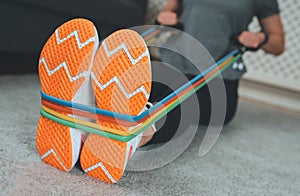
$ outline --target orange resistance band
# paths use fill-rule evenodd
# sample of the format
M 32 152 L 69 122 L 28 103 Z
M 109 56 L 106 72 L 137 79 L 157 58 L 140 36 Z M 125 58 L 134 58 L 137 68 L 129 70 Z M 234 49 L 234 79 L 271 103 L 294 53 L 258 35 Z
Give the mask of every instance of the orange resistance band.
M 125 120 L 117 119 L 110 117 L 98 114 L 95 114 L 84 111 L 79 110 L 75 110 L 70 108 L 55 104 L 51 102 L 44 100 L 42 100 L 42 105 L 44 105 L 49 108 L 57 111 L 84 117 L 95 120 L 100 119 L 107 122 L 120 125 L 126 127 L 131 127 L 139 125 L 141 123 L 150 117 L 149 115 L 146 116 L 142 119 L 136 122 L 130 122 Z M 207 79 L 225 66 L 235 57 L 231 57 L 225 61 L 219 66 L 214 69 L 214 70 L 198 81 L 183 91 L 181 92 L 176 96 L 175 96 L 164 104 L 160 106 L 155 110 L 153 111 L 152 115 L 153 115 L 159 111 L 162 107 L 166 107 L 167 105 L 171 103 L 179 97 L 191 90 L 195 88 L 202 83 Z
M 158 30 L 156 30 L 142 39 L 146 40 L 147 40 L 147 39 L 152 37 L 160 33 L 160 32 L 159 28 Z

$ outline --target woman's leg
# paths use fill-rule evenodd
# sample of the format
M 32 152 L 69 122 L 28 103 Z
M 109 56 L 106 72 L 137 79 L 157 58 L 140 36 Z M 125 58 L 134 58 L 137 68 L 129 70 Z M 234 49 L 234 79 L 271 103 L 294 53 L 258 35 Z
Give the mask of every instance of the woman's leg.
M 238 105 L 238 94 L 239 80 L 232 81 L 226 80 L 224 80 L 227 96 L 227 107 L 225 120 L 224 124 L 226 124 L 232 121 L 236 113 Z
M 225 124 L 229 123 L 234 117 L 237 109 L 238 101 L 238 92 L 239 80 L 229 81 L 231 80 L 227 80 L 223 79 L 224 82 L 226 94 L 226 113 L 224 123 Z M 202 125 L 209 125 L 209 124 L 211 117 L 211 109 L 212 105 L 211 98 L 208 86 L 204 86 L 202 89 L 197 92 L 197 96 L 199 101 L 200 109 L 200 119 L 199 124 Z M 214 80 L 222 80 L 218 78 L 217 78 Z M 214 82 L 221 82 L 219 81 L 211 81 Z
M 158 131 L 149 142 L 148 144 L 159 143 L 163 143 L 169 141 L 175 134 L 179 126 L 180 121 L 181 117 L 180 106 L 177 106 L 177 107 L 167 114 L 166 118 L 163 120 L 158 121 L 156 124 Z M 150 98 L 150 101 L 154 103 L 159 101 L 168 95 L 173 92 L 169 87 L 163 84 L 155 82 L 153 82 L 152 85 L 152 90 Z
M 160 127 L 148 144 L 160 143 L 169 142 L 176 133 L 179 127 L 181 119 L 181 108 L 189 108 L 190 112 L 193 113 L 193 103 L 191 101 L 192 98 L 190 98 L 184 102 L 169 113 L 166 118 L 165 122 L 159 120 L 156 127 Z M 226 114 L 224 124 L 228 123 L 232 120 L 235 115 L 237 109 L 238 99 L 238 91 L 239 81 L 237 80 L 234 81 L 224 80 L 227 101 L 226 108 Z M 210 121 L 211 115 L 211 98 L 208 87 L 205 86 L 196 93 L 199 101 L 200 110 L 200 114 L 199 125 L 208 125 Z M 166 86 L 158 83 L 153 83 L 153 89 L 150 98 L 152 102 L 160 101 L 164 97 L 172 92 L 172 90 Z M 181 126 L 181 129 L 187 128 L 190 123 L 194 123 L 193 119 L 190 121 L 186 120 L 183 122 L 184 126 Z M 194 76 L 188 76 L 191 80 Z M 218 80 L 218 78 L 214 79 Z M 218 82 L 220 81 L 213 81 Z
M 185 100 L 185 102 L 181 104 L 168 113 L 167 115 L 157 122 L 156 121 L 155 125 L 158 131 L 151 140 L 149 144 L 154 143 L 161 143 L 166 142 L 173 138 L 175 134 L 179 136 L 182 132 L 186 131 L 191 122 L 197 123 L 198 121 L 197 113 L 195 115 L 190 112 L 192 104 L 188 104 Z M 150 97 L 149 101 L 153 103 L 158 102 L 188 82 L 189 80 L 182 72 L 172 66 L 158 62 L 152 62 L 152 88 Z M 196 96 L 194 96 L 194 99 L 188 99 L 193 103 L 198 105 L 196 100 Z

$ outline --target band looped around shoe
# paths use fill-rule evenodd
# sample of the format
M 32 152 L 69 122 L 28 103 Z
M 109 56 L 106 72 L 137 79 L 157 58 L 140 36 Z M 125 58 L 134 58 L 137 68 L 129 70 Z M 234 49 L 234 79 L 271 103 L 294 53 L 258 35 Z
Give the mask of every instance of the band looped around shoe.
M 201 88 L 223 71 L 229 67 L 236 61 L 242 57 L 238 50 L 234 50 L 218 62 L 175 91 L 163 99 L 148 110 L 146 110 L 138 116 L 134 116 L 118 113 L 71 102 L 54 97 L 41 92 L 42 102 L 41 115 L 51 120 L 63 125 L 81 130 L 86 132 L 95 134 L 116 140 L 126 142 L 130 141 L 160 119 Z M 113 129 L 108 127 L 104 127 L 92 122 L 80 119 L 76 116 L 79 116 L 93 120 L 97 119 L 100 115 L 105 121 L 105 119 L 119 123 L 123 126 L 134 127 L 131 131 L 125 131 Z M 58 112 L 63 108 L 69 111 L 68 113 L 74 115 L 74 118 L 60 113 Z

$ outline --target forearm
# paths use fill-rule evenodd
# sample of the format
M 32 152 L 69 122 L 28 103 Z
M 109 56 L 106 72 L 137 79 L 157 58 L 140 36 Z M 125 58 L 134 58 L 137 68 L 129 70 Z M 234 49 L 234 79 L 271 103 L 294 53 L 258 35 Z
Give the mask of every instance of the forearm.
M 260 21 L 263 29 L 264 29 L 265 33 L 269 36 L 269 41 L 261 48 L 266 52 L 274 55 L 278 55 L 282 54 L 285 48 L 285 35 L 282 23 L 279 15 L 275 15 L 266 18 Z
M 285 44 L 284 35 L 275 34 L 271 34 L 270 36 L 269 34 L 269 41 L 261 48 L 266 52 L 275 55 L 279 55 L 283 53 Z
M 169 0 L 163 10 L 164 11 L 171 11 L 175 12 L 179 10 L 180 9 L 180 5 L 178 1 L 179 0 Z

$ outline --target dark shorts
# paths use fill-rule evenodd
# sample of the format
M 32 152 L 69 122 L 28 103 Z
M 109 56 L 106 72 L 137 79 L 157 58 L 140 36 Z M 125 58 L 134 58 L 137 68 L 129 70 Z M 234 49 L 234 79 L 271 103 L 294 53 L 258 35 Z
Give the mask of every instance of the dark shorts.
M 190 124 L 195 122 L 195 119 L 192 120 L 191 117 L 186 117 L 182 116 L 181 112 L 183 108 L 184 108 L 192 113 L 194 109 L 189 102 L 193 98 L 189 98 L 179 106 L 177 107 L 167 114 L 166 118 L 157 122 L 155 126 L 159 127 L 158 131 L 151 140 L 148 144 L 163 143 L 171 140 L 177 131 L 184 131 Z M 228 80 L 224 80 L 220 78 L 216 78 L 210 82 L 219 82 L 215 80 L 223 80 L 224 82 L 226 94 L 225 96 L 227 100 L 226 105 L 226 113 L 224 123 L 225 124 L 231 121 L 236 113 L 238 101 L 238 92 L 239 80 L 230 81 Z M 200 112 L 200 119 L 197 119 L 197 122 L 201 125 L 208 125 L 210 121 L 211 117 L 211 98 L 207 84 L 199 90 L 196 94 L 198 101 Z M 153 82 L 151 95 L 150 100 L 152 103 L 157 102 L 172 92 L 170 88 L 160 83 Z M 187 75 L 187 78 L 191 79 L 195 76 Z M 181 123 L 179 130 L 178 128 L 180 123 Z

